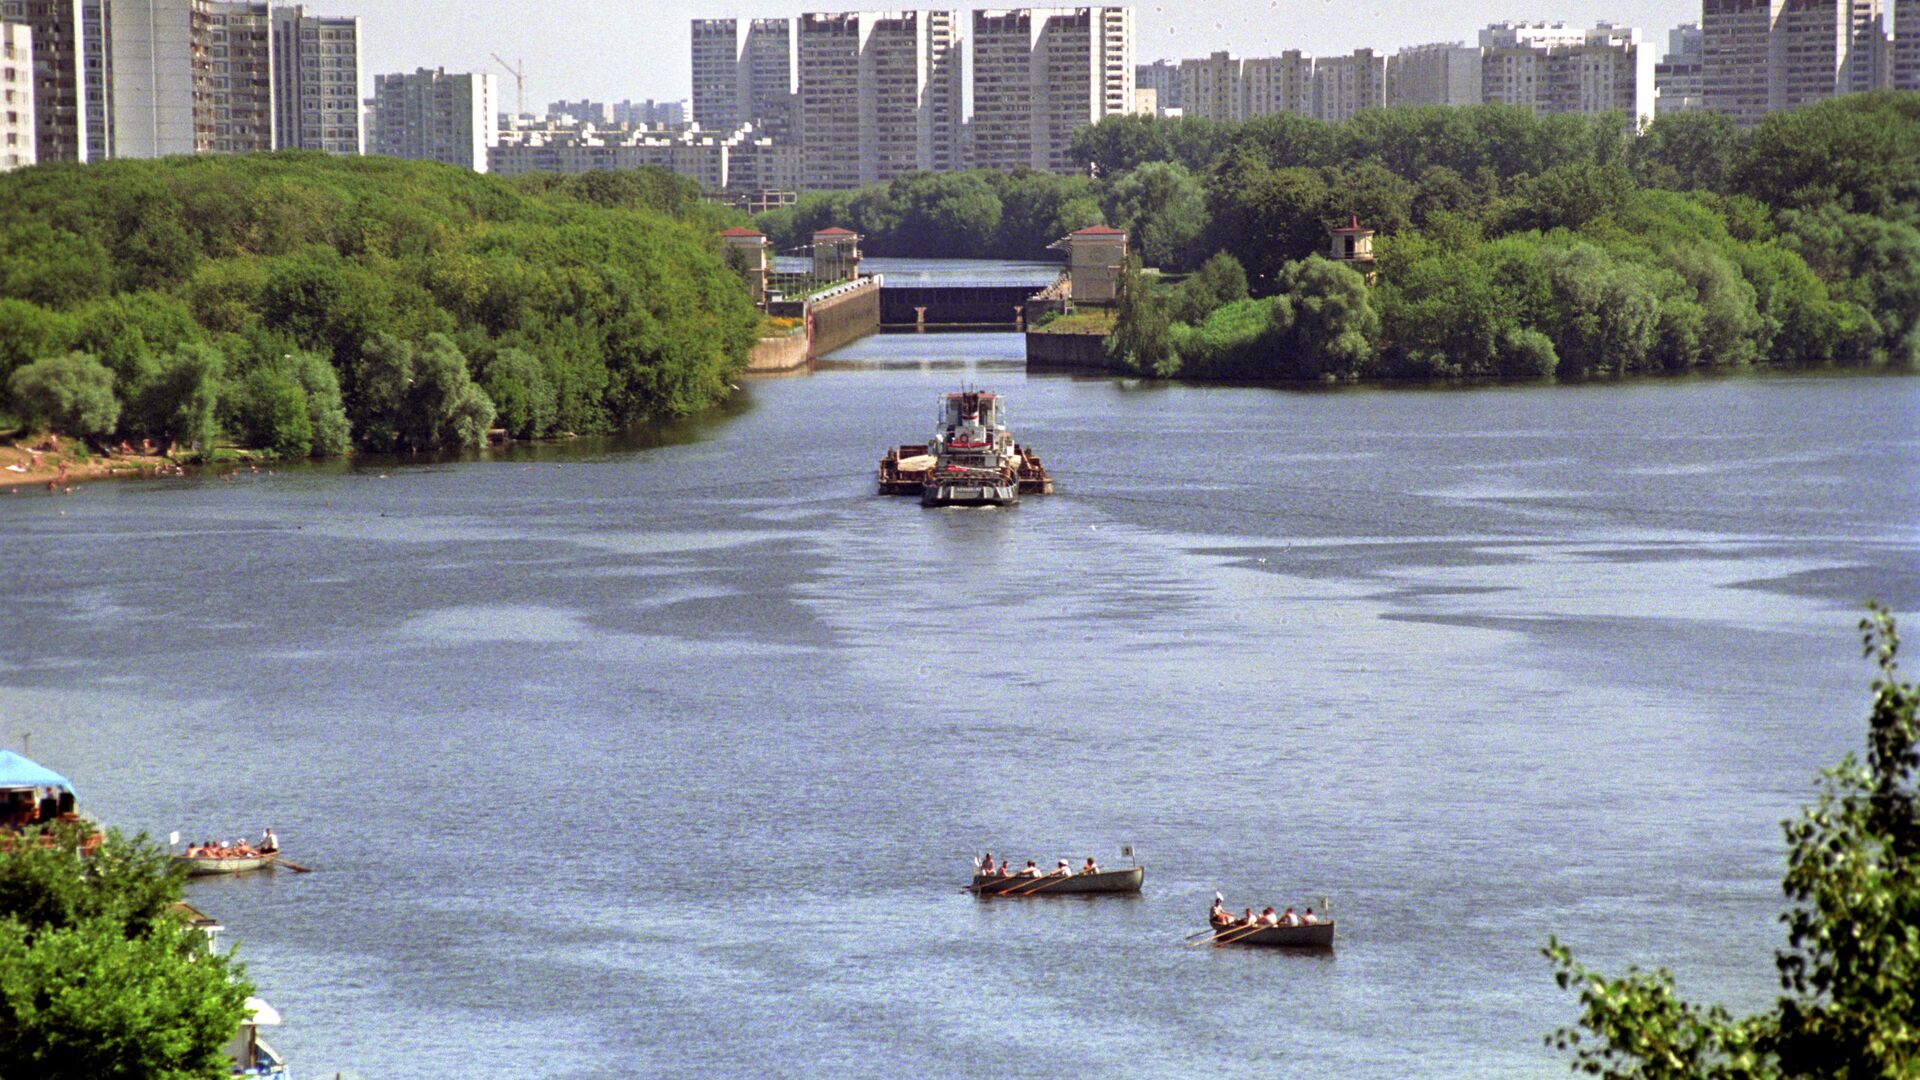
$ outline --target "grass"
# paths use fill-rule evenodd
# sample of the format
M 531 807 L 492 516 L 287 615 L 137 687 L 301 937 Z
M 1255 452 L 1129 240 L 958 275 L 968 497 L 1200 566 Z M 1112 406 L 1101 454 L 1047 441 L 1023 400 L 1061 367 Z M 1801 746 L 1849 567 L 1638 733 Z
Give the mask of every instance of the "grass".
M 1057 317 L 1043 324 L 1032 327 L 1030 331 L 1034 333 L 1106 336 L 1112 332 L 1117 320 L 1117 313 L 1110 309 L 1100 308 L 1096 309 L 1083 309 L 1070 314 Z

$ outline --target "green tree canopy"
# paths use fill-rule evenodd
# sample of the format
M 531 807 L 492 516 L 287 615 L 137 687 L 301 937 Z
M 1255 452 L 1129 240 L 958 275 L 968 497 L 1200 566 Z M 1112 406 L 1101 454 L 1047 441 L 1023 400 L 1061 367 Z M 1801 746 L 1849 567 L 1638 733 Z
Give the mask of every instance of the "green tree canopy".
M 112 431 L 119 419 L 120 405 L 113 392 L 114 374 L 92 356 L 76 352 L 38 360 L 14 371 L 8 382 L 9 397 L 31 423 L 43 424 L 59 432 L 84 437 L 102 436 Z

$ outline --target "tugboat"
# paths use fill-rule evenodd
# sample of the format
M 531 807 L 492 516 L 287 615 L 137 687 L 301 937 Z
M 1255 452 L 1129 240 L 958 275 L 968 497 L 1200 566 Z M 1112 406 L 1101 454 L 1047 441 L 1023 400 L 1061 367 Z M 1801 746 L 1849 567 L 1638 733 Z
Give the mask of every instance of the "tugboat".
M 1036 454 L 1013 441 L 1005 424 L 1005 401 L 992 392 L 975 390 L 950 393 L 942 398 L 937 431 L 927 444 L 903 445 L 889 451 L 879 464 L 878 489 L 882 495 L 919 495 L 923 506 L 1008 506 L 1017 504 L 1022 494 L 1051 494 L 1054 484 Z

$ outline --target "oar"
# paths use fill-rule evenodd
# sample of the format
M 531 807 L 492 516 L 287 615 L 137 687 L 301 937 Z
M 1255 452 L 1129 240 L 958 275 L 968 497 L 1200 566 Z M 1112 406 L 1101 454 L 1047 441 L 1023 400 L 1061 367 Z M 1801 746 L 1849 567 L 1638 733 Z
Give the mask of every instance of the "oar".
M 1216 945 L 1229 943 L 1250 935 L 1255 931 L 1266 928 L 1258 924 L 1250 926 L 1236 927 L 1222 930 L 1210 941 L 1195 941 L 1190 943 L 1189 947 L 1207 944 L 1212 944 Z
M 296 872 L 303 873 L 311 873 L 312 869 L 283 858 L 278 858 L 275 865 L 284 866 Z
M 1036 882 L 1009 893 L 1006 895 L 1015 896 L 1026 895 L 1030 893 L 1035 893 L 1046 886 L 1070 880 L 1072 876 L 1071 872 L 1061 875 L 1056 872 L 1042 877 Z
M 1193 934 L 1186 935 L 1182 940 L 1185 941 L 1191 941 L 1204 935 L 1217 933 L 1216 929 L 1211 926 Z

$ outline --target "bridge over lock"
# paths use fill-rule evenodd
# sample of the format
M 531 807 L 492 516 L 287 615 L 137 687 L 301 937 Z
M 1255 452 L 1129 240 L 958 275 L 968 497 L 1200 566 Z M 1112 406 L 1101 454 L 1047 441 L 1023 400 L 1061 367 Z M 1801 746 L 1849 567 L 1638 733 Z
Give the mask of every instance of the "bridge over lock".
M 1024 324 L 1029 302 L 1046 284 L 1009 284 L 1002 282 L 909 282 L 898 284 L 889 279 L 884 281 L 880 296 L 880 321 L 882 326 L 978 326 L 1011 327 Z

